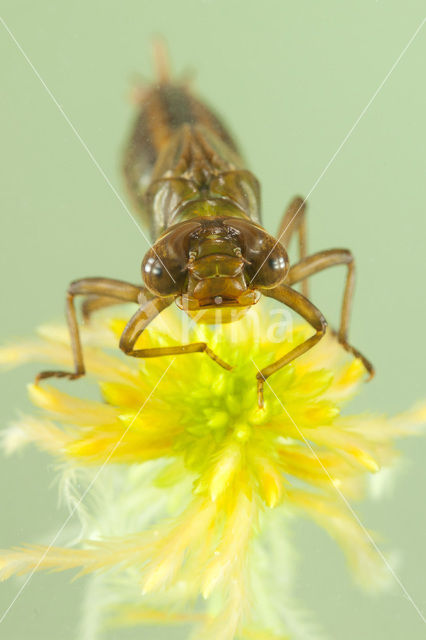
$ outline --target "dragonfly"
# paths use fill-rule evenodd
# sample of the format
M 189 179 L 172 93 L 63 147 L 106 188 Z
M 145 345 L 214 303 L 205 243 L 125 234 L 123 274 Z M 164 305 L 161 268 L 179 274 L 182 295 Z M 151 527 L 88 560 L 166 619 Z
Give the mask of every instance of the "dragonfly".
M 324 250 L 308 255 L 306 236 L 306 202 L 300 195 L 294 198 L 285 211 L 276 236 L 269 234 L 262 225 L 259 180 L 246 167 L 236 143 L 224 123 L 191 89 L 188 82 L 172 80 L 163 48 L 156 48 L 157 81 L 137 91 L 137 115 L 124 152 L 123 172 L 130 197 L 143 223 L 149 226 L 152 244 L 142 260 L 142 284 L 134 284 L 112 278 L 88 277 L 73 281 L 68 288 L 66 298 L 66 314 L 75 371 L 41 371 L 36 382 L 51 377 L 79 378 L 86 373 L 75 299 L 82 296 L 82 317 L 87 321 L 93 312 L 113 304 L 134 303 L 139 306 L 122 331 L 118 347 L 128 356 L 142 358 L 203 353 L 229 372 L 233 368 L 215 353 L 206 342 L 161 347 L 135 348 L 140 336 L 160 313 L 174 303 L 195 322 L 209 324 L 229 323 L 238 320 L 264 296 L 275 300 L 291 309 L 311 325 L 313 335 L 256 373 L 258 406 L 264 408 L 264 384 L 269 377 L 314 347 L 327 332 L 327 320 L 309 298 L 308 278 L 336 265 L 345 265 L 346 271 L 339 329 L 334 333 L 343 348 L 362 361 L 370 378 L 375 374 L 371 362 L 347 341 L 355 278 L 355 261 L 350 250 L 342 248 Z M 298 238 L 299 260 L 291 265 L 287 249 L 293 237 Z M 301 292 L 294 287 L 300 283 Z

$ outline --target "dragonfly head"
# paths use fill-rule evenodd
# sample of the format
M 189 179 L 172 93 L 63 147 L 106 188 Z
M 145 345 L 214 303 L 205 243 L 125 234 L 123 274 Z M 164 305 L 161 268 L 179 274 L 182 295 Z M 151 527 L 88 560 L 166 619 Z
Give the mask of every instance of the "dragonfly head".
M 187 265 L 187 278 L 185 290 L 176 300 L 177 305 L 199 322 L 210 323 L 219 323 L 230 322 L 240 317 L 254 304 L 259 300 L 260 294 L 257 290 L 249 286 L 247 280 L 245 272 L 245 260 L 238 245 L 230 239 L 215 236 L 198 239 L 191 248 Z
M 262 228 L 248 220 L 240 218 L 204 218 L 181 222 L 160 238 L 144 259 L 143 273 L 146 286 L 154 293 L 161 296 L 173 295 L 177 305 L 198 322 L 213 324 L 231 322 L 239 318 L 260 299 L 262 289 L 273 288 L 283 281 L 288 271 L 288 259 L 284 248 Z

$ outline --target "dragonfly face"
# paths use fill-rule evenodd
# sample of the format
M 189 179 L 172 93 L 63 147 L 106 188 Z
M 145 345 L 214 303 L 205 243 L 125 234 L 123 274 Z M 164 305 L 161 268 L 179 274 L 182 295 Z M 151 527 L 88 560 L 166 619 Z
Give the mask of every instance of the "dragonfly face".
M 260 294 L 256 289 L 251 287 L 245 271 L 246 261 L 242 256 L 241 248 L 235 240 L 217 235 L 209 235 L 204 238 L 199 238 L 191 247 L 187 268 L 187 278 L 185 290 L 176 300 L 178 306 L 199 322 L 210 323 L 221 323 L 230 322 L 240 317 L 246 312 L 248 308 L 259 300 Z
M 200 323 L 227 323 L 239 318 L 260 299 L 261 290 L 275 287 L 284 280 L 288 270 L 288 259 L 284 248 L 260 227 L 245 219 L 229 219 L 192 220 L 181 223 L 155 243 L 144 259 L 142 270 L 146 286 L 157 296 L 174 296 L 177 305 Z

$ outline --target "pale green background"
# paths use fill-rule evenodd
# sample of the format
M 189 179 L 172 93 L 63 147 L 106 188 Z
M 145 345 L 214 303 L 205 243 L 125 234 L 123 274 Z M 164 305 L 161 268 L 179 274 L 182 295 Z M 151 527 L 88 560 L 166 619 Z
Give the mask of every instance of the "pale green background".
M 150 37 L 162 33 L 169 42 L 175 71 L 195 69 L 197 89 L 223 114 L 239 140 L 250 165 L 263 184 L 265 226 L 274 233 L 284 204 L 296 193 L 307 194 L 423 19 L 424 1 L 248 0 L 28 1 L 3 1 L 3 18 L 113 184 L 123 194 L 119 171 L 119 151 L 133 112 L 127 97 L 134 72 L 151 76 Z M 357 401 L 357 408 L 396 412 L 425 397 L 425 199 L 426 27 L 420 33 L 309 198 L 310 248 L 315 249 L 348 245 L 357 257 L 359 275 L 351 336 L 377 366 L 377 377 Z M 3 106 L 2 119 L 1 216 L 2 336 L 8 339 L 31 334 L 36 325 L 61 315 L 65 287 L 71 279 L 96 274 L 138 281 L 140 261 L 147 245 L 9 35 L 3 30 L 1 40 Z M 371 599 L 353 585 L 340 554 L 325 534 L 303 521 L 295 526 L 294 538 L 301 556 L 296 594 L 334 640 L 415 640 L 425 637 L 425 626 L 397 584 L 389 594 Z M 401 443 L 407 463 L 397 478 L 394 494 L 384 500 L 356 506 L 365 525 L 383 532 L 383 548 L 399 550 L 402 561 L 397 573 L 419 607 L 426 611 L 425 479 L 426 441 L 418 439 Z M 58 505 L 52 460 L 32 449 L 0 464 L 0 546 L 50 539 L 67 515 Z M 0 636 L 6 640 L 73 639 L 85 582 L 69 583 L 69 575 L 35 575 L 0 628 Z M 28 409 L 25 387 L 38 367 L 30 366 L 2 376 L 1 423 L 6 424 L 21 409 Z M 314 298 L 330 318 L 336 317 L 342 273 L 318 276 Z M 0 615 L 17 592 L 20 582 L 13 580 L 0 587 Z M 118 637 L 155 637 L 141 632 Z

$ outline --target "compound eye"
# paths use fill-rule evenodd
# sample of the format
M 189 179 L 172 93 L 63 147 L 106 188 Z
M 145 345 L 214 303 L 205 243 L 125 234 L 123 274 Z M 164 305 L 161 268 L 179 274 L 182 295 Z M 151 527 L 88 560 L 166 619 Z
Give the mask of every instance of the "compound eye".
M 225 223 L 231 229 L 235 231 L 238 235 L 243 257 L 245 262 L 245 271 L 248 277 L 250 283 L 259 288 L 270 289 L 275 287 L 282 283 L 286 276 L 289 268 L 289 262 L 286 250 L 276 239 L 266 232 L 263 228 L 249 220 L 239 219 L 226 219 Z
M 281 251 L 274 251 L 268 258 L 263 266 L 261 270 L 266 278 L 272 281 L 280 281 L 286 273 L 288 267 L 286 259 Z
M 179 268 L 177 273 L 173 273 L 176 269 L 168 267 L 165 260 L 158 257 L 151 249 L 147 254 L 142 264 L 142 274 L 145 284 L 149 290 L 157 296 L 164 297 L 178 293 L 178 286 L 177 282 L 181 277 L 181 273 Z
M 181 294 L 187 275 L 187 264 L 190 247 L 190 236 L 200 228 L 200 222 L 189 220 L 177 224 L 161 237 L 157 241 L 148 251 L 142 263 L 142 277 L 148 289 L 157 296 L 164 297 Z
M 251 267 L 253 285 L 267 289 L 276 287 L 285 279 L 289 267 L 288 258 L 285 250 L 280 243 L 273 247 L 267 247 L 268 250 L 258 255 L 256 260 L 253 260 Z

